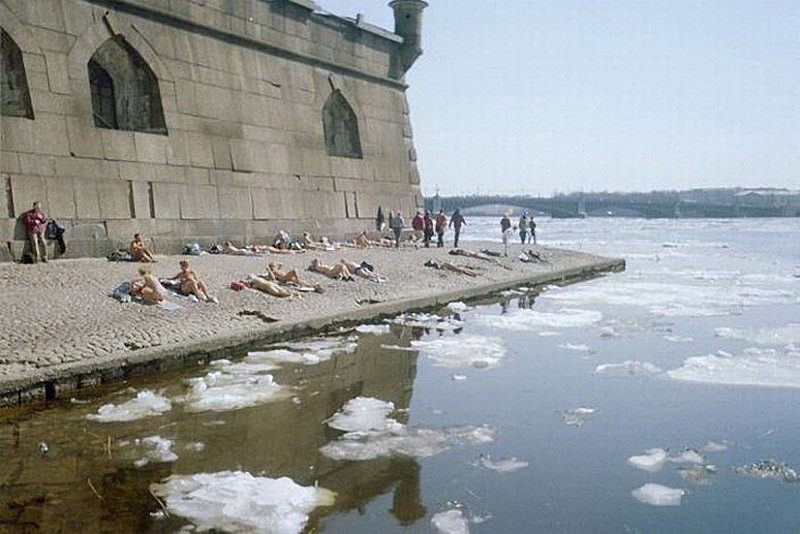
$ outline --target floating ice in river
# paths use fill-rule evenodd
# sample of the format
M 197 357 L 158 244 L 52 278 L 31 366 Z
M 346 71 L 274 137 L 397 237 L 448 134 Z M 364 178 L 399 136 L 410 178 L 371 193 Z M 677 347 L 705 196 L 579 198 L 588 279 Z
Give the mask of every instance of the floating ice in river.
M 467 519 L 464 516 L 462 511 L 457 509 L 453 509 L 443 512 L 435 513 L 430 521 L 440 534 L 469 534 L 469 527 Z
M 412 327 L 434 329 L 442 331 L 448 331 L 463 328 L 464 322 L 451 317 L 441 317 L 435 314 L 419 313 L 409 313 L 396 316 L 391 322 L 405 326 Z
M 182 399 L 188 411 L 221 411 L 232 410 L 264 403 L 282 398 L 288 393 L 284 388 L 275 382 L 272 374 L 264 374 L 259 372 L 261 368 L 257 365 L 241 364 L 218 365 L 219 370 L 212 371 L 202 377 L 193 378 L 188 380 L 190 390 Z
M 700 383 L 730 385 L 800 388 L 800 352 L 789 348 L 782 352 L 771 349 L 765 350 L 750 348 L 737 355 L 730 355 L 726 353 L 711 354 L 686 359 L 681 367 L 666 373 L 673 379 Z
M 367 397 L 358 397 L 347 402 L 341 412 L 337 412 L 326 424 L 332 428 L 348 432 L 387 431 L 397 430 L 403 426 L 395 420 L 388 417 L 395 409 L 393 403 Z
M 677 470 L 679 475 L 684 479 L 699 485 L 711 485 L 711 477 L 717 473 L 718 469 L 712 465 L 693 465 L 686 467 L 679 467 Z
M 546 312 L 528 309 L 518 309 L 502 315 L 476 315 L 474 319 L 477 323 L 488 327 L 508 330 L 525 331 L 538 330 L 542 328 L 579 328 L 593 325 L 601 321 L 603 317 L 602 313 L 592 310 L 564 308 L 554 312 Z
M 229 532 L 280 533 L 301 532 L 307 523 L 309 513 L 318 507 L 333 505 L 335 493 L 325 488 L 300 486 L 287 477 L 276 479 L 253 476 L 249 473 L 238 471 L 224 471 L 216 473 L 203 473 L 191 475 L 172 475 L 160 483 L 151 484 L 150 488 L 153 494 L 163 499 L 170 513 L 188 519 L 201 531 L 215 530 Z
M 571 408 L 561 413 L 563 425 L 581 427 L 584 423 L 587 417 L 597 411 L 595 408 L 584 406 L 577 406 L 579 407 Z
M 456 313 L 463 313 L 471 308 L 463 302 L 459 301 L 455 301 L 457 302 L 452 302 L 447 305 L 447 307 L 451 312 Z
M 584 344 L 578 344 L 566 343 L 564 344 L 559 344 L 559 348 L 581 352 L 592 352 L 588 345 Z
M 250 351 L 244 361 L 248 363 L 263 362 L 273 362 L 272 364 L 268 363 L 264 364 L 272 366 L 264 370 L 272 370 L 278 368 L 277 363 L 298 363 L 306 365 L 316 365 L 322 361 L 319 355 L 313 352 L 297 352 L 285 349 L 275 349 L 267 351 Z
M 490 455 L 487 454 L 481 455 L 473 465 L 480 466 L 502 473 L 511 472 L 527 467 L 529 463 L 525 461 L 521 461 L 514 457 L 507 459 L 502 459 L 495 461 L 491 459 Z
M 134 464 L 137 467 L 142 467 L 152 461 L 161 463 L 168 462 L 174 462 L 180 457 L 171 450 L 174 443 L 172 440 L 163 438 L 160 436 L 157 435 L 135 440 L 133 444 L 143 446 L 148 449 L 143 457 L 135 461 Z
M 482 336 L 478 335 L 459 335 L 461 336 L 442 337 L 429 341 L 411 341 L 411 347 L 421 350 L 423 354 L 434 361 L 435 365 L 452 368 L 471 366 L 479 368 L 487 368 L 497 366 L 501 360 L 506 355 L 507 351 L 504 341 L 500 338 Z
M 715 452 L 719 452 L 727 450 L 728 446 L 725 442 L 708 441 L 701 449 L 702 451 L 711 453 Z
M 627 375 L 638 375 L 636 374 L 647 375 L 658 374 L 662 372 L 660 368 L 651 363 L 647 362 L 628 360 L 624 362 L 616 364 L 602 364 L 595 367 L 594 374 Z
M 686 448 L 679 454 L 670 458 L 670 461 L 676 463 L 699 464 L 705 464 L 706 459 L 696 449 Z
M 99 408 L 97 414 L 89 414 L 86 418 L 101 422 L 120 422 L 131 421 L 148 417 L 157 416 L 170 410 L 172 401 L 162 396 L 149 390 L 144 390 L 137 393 L 135 398 L 119 405 L 107 404 Z
M 785 326 L 773 328 L 749 329 L 736 329 L 725 327 L 720 327 L 715 329 L 715 335 L 718 337 L 732 339 L 739 339 L 762 345 L 773 345 L 800 344 L 800 324 L 793 323 Z
M 319 338 L 302 341 L 284 343 L 274 346 L 273 350 L 261 351 L 250 351 L 245 361 L 252 362 L 301 363 L 307 365 L 314 365 L 330 359 L 336 352 L 354 352 L 357 347 L 357 337 L 353 336 L 337 337 Z
M 386 324 L 366 324 L 357 326 L 355 330 L 360 333 L 367 334 L 373 334 L 377 335 L 389 333 L 390 331 L 390 325 Z
M 741 474 L 764 479 L 772 479 L 781 480 L 785 482 L 796 482 L 800 481 L 800 475 L 792 468 L 785 463 L 772 459 L 762 460 L 746 465 L 733 468 L 735 473 Z
M 668 454 L 667 451 L 661 448 L 654 448 L 645 451 L 645 455 L 632 456 L 627 459 L 627 463 L 633 467 L 652 473 L 656 472 L 662 469 L 668 458 Z
M 665 340 L 678 343 L 679 342 L 688 342 L 693 341 L 693 338 L 687 336 L 675 335 L 667 335 L 663 336 Z
M 683 489 L 671 488 L 660 484 L 648 483 L 631 492 L 632 496 L 637 500 L 643 503 L 655 506 L 676 506 L 680 505 L 682 497 L 685 493 Z
M 421 428 L 410 428 L 387 416 L 395 409 L 391 403 L 372 398 L 358 397 L 347 402 L 342 410 L 331 418 L 327 424 L 331 427 L 347 431 L 344 435 L 320 448 L 324 455 L 336 460 L 366 460 L 398 454 L 417 457 L 427 457 L 440 453 L 452 444 L 478 444 L 493 441 L 496 433 L 493 428 L 467 426 L 437 430 Z

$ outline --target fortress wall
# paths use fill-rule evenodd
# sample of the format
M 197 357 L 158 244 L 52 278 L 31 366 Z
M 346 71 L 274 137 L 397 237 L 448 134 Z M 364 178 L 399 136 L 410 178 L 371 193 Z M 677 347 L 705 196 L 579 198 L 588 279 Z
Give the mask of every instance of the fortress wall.
M 160 252 L 174 251 L 190 240 L 208 243 L 230 238 L 237 242 L 269 239 L 281 228 L 339 237 L 372 224 L 378 206 L 408 212 L 422 204 L 404 83 L 386 77 L 399 39 L 388 32 L 366 31 L 346 20 L 312 13 L 302 0 L 202 0 L 126 0 L 116 12 L 105 0 L 0 0 L 0 25 L 21 50 L 35 119 L 2 115 L 0 122 L 0 242 L 13 241 L 12 249 L 19 258 L 25 234 L 18 219 L 34 200 L 42 200 L 47 214 L 68 228 L 69 256 L 104 254 L 127 243 L 135 230 L 153 239 Z M 156 77 L 167 134 L 96 127 L 87 64 L 110 38 L 122 39 L 139 54 Z M 357 120 L 362 158 L 329 156 L 323 125 L 323 108 L 335 90 L 345 98 Z M 110 70 L 125 68 L 113 54 L 104 59 Z

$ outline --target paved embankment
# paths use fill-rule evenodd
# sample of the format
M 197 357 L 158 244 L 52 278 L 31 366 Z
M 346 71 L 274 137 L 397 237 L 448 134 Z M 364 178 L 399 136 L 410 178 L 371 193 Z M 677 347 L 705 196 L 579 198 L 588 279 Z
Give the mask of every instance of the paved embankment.
M 119 283 L 134 278 L 140 263 L 113 263 L 102 259 L 61 260 L 35 265 L 0 263 L 0 406 L 58 397 L 61 390 L 85 387 L 105 381 L 166 369 L 205 359 L 214 351 L 236 347 L 260 339 L 285 339 L 342 324 L 362 322 L 408 310 L 428 308 L 455 300 L 466 299 L 523 284 L 541 284 L 588 276 L 597 272 L 624 269 L 624 261 L 571 251 L 533 246 L 547 261 L 543 263 L 523 263 L 514 257 L 500 258 L 497 263 L 447 254 L 449 249 L 410 248 L 349 250 L 255 257 L 205 255 L 200 257 L 160 256 L 152 271 L 157 277 L 170 277 L 178 271 L 178 260 L 186 258 L 219 299 L 219 304 L 192 302 L 176 296 L 180 309 L 169 311 L 151 305 L 118 302 L 108 295 Z M 282 262 L 285 268 L 296 268 L 304 278 L 323 285 L 324 293 L 303 293 L 301 298 L 279 299 L 251 289 L 237 292 L 228 288 L 230 281 L 264 271 L 267 261 Z M 390 280 L 377 284 L 360 278 L 353 282 L 333 281 L 305 270 L 315 256 L 331 264 L 343 257 L 359 262 L 366 260 Z M 449 260 L 475 269 L 481 274 L 475 278 L 423 266 L 429 259 Z M 499 248 L 497 243 L 467 243 L 467 249 Z

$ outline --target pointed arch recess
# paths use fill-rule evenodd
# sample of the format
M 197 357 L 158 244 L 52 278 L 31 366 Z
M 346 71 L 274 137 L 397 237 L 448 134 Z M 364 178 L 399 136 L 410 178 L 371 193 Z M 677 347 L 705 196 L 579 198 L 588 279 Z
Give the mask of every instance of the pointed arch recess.
M 340 90 L 335 89 L 330 94 L 323 108 L 323 127 L 326 150 L 329 156 L 345 157 L 363 159 L 357 116 Z
M 34 116 L 22 53 L 19 47 L 12 37 L 6 32 L 4 28 L 0 27 L 0 63 L 2 67 L 0 71 L 0 115 L 34 119 Z

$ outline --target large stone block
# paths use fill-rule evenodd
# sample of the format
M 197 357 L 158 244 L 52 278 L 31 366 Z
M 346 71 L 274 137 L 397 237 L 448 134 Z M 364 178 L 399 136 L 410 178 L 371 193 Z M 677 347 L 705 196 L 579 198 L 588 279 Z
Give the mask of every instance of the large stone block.
M 212 144 L 214 163 L 214 167 L 217 169 L 225 169 L 232 170 L 231 153 L 229 141 L 227 138 L 216 136 L 212 138 Z
M 184 178 L 183 182 L 187 184 L 210 185 L 211 181 L 210 175 L 212 171 L 206 168 L 188 167 L 183 169 L 184 173 Z
M 195 85 L 192 81 L 184 79 L 176 80 L 175 86 L 178 108 L 180 112 L 192 115 L 199 115 L 195 90 Z
M 217 194 L 217 188 L 213 186 L 188 185 L 183 187 L 181 198 L 181 219 L 219 219 L 219 208 Z
M 48 210 L 48 215 L 54 218 L 75 219 L 77 215 L 74 193 L 74 188 L 73 179 L 60 177 L 58 178 L 49 178 L 45 180 L 45 185 Z
M 193 132 L 186 133 L 190 161 L 193 166 L 208 167 L 214 167 L 214 158 L 211 139 L 205 134 Z
M 150 212 L 153 208 L 150 201 L 150 191 L 153 186 L 151 183 L 140 181 L 130 181 L 129 185 L 131 192 L 133 204 L 133 217 L 137 219 L 149 219 L 154 215 Z
M 56 174 L 56 168 L 54 162 L 54 158 L 51 156 L 45 156 L 33 154 L 23 154 L 25 153 L 19 155 L 20 170 L 22 174 L 48 176 L 52 176 Z
M 170 183 L 152 183 L 153 193 L 153 200 L 155 217 L 159 219 L 181 219 L 181 194 L 184 187 L 180 184 Z
M 136 149 L 133 132 L 125 131 L 120 131 L 104 129 L 100 129 L 103 147 L 104 157 L 111 160 L 137 161 Z
M 33 139 L 34 121 L 17 117 L 3 116 L 0 122 L 0 145 L 3 150 L 18 152 L 35 152 Z
M 17 217 L 29 209 L 35 201 L 41 201 L 44 203 L 46 194 L 44 178 L 39 176 L 23 175 L 11 175 L 10 178 L 14 216 Z M 46 204 L 44 207 L 46 212 L 49 208 Z
M 66 55 L 62 52 L 45 52 L 45 57 L 50 90 L 56 93 L 66 94 L 70 94 L 70 87 L 67 69 L 67 60 Z
M 104 154 L 103 149 L 103 141 L 99 129 L 95 127 L 83 119 L 79 119 L 67 116 L 66 120 L 69 148 L 70 154 L 78 157 L 103 158 Z
M 73 182 L 75 190 L 76 215 L 78 219 L 101 219 L 100 200 L 97 189 L 97 182 L 90 180 L 75 179 Z
M 253 207 L 249 188 L 227 187 L 217 187 L 219 214 L 221 219 L 251 220 L 253 217 Z
M 5 173 L 13 173 L 18 174 L 20 171 L 20 165 L 18 155 L 17 153 L 4 150 L 0 151 L 0 172 Z
M 119 177 L 118 162 L 85 158 L 61 157 L 55 159 L 56 174 L 60 176 L 70 176 L 82 179 L 109 180 L 116 181 Z
M 137 160 L 141 162 L 147 162 L 161 164 L 166 163 L 166 157 L 168 141 L 167 136 L 147 133 L 134 132 L 134 143 L 136 148 Z
M 167 163 L 171 165 L 184 166 L 188 165 L 190 161 L 186 133 L 180 130 L 172 130 L 169 135 L 168 140 L 168 144 L 166 150 Z
M 155 180 L 155 169 L 156 165 L 147 163 L 131 162 L 125 162 L 121 161 L 117 163 L 119 170 L 119 179 L 136 182 L 151 182 Z
M 119 180 L 112 182 L 97 182 L 97 188 L 100 200 L 100 214 L 103 219 L 129 219 L 133 217 L 132 208 L 132 199 L 130 193 L 130 184 L 126 181 Z
M 40 113 L 36 116 L 35 125 L 32 135 L 33 144 L 31 152 L 68 156 L 69 150 L 65 117 L 61 115 L 55 115 L 47 113 Z

